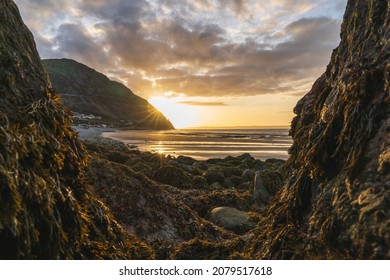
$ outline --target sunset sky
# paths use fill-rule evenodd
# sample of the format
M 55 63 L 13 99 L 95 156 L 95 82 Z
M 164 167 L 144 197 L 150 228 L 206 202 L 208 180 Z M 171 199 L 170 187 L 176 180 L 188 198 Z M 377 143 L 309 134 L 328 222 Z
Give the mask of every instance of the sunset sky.
M 292 110 L 298 100 L 308 91 L 315 80 L 324 72 L 332 51 L 338 45 L 341 22 L 347 0 L 162 0 L 16 0 L 24 21 L 33 33 L 42 58 L 71 58 L 87 65 L 126 85 L 136 94 L 147 99 L 164 113 L 176 127 L 199 126 L 264 126 L 275 125 L 288 126 L 293 116 Z

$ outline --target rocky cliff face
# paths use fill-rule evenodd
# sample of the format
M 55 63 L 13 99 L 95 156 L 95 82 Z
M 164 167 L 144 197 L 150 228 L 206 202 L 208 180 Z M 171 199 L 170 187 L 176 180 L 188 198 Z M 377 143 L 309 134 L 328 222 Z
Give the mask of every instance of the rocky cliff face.
M 16 6 L 11 0 L 0 0 L 0 150 L 0 259 L 25 259 L 106 258 L 150 258 L 151 254 L 146 246 L 124 232 L 101 201 L 94 194 L 89 186 L 80 179 L 87 161 L 87 156 L 75 133 L 70 128 L 70 116 L 59 101 L 59 97 L 51 87 L 37 52 L 32 35 L 22 21 Z
M 315 83 L 309 93 L 299 101 L 294 111 L 297 115 L 292 122 L 291 132 L 294 142 L 290 151 L 291 157 L 289 161 L 290 178 L 276 203 L 270 208 L 261 233 L 252 248 L 258 258 L 390 258 L 390 105 L 390 2 L 386 0 L 350 0 L 347 6 L 342 26 L 340 46 L 334 51 L 326 71 Z
M 147 129 L 174 129 L 173 125 L 155 108 L 146 100 L 136 95 L 129 89 L 122 84 L 110 80 L 104 75 L 92 69 L 87 66 L 70 59 L 50 59 L 42 61 L 53 85 L 60 93 L 62 102 L 72 111 L 84 114 L 92 114 L 96 116 L 102 117 L 102 123 L 111 123 L 123 126 Z

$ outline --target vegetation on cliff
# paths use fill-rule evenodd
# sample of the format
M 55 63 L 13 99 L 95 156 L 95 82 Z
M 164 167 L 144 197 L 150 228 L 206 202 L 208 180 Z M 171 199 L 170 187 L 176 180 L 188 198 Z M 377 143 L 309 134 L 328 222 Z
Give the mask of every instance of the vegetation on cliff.
M 390 157 L 390 40 L 390 2 L 385 0 L 357 0 L 348 2 L 342 26 L 340 46 L 334 51 L 326 71 L 315 83 L 310 91 L 297 105 L 294 110 L 297 115 L 292 122 L 291 132 L 294 142 L 290 150 L 290 158 L 287 165 L 289 177 L 274 204 L 269 207 L 267 217 L 260 223 L 260 227 L 251 248 L 253 256 L 259 258 L 355 258 L 373 259 L 390 258 L 390 175 L 389 171 Z
M 49 84 L 48 79 L 36 50 L 32 35 L 23 23 L 16 6 L 12 1 L 0 0 L 0 79 L 1 83 L 0 96 L 0 259 L 16 259 L 133 258 L 152 258 L 151 249 L 136 238 L 126 233 L 113 218 L 109 210 L 92 191 L 91 187 L 82 181 L 81 176 L 86 166 L 88 157 L 75 132 L 70 129 L 70 113 L 65 110 L 58 97 Z
M 62 101 L 71 111 L 86 115 L 92 115 L 100 118 L 94 122 L 98 124 L 113 125 L 117 127 L 139 128 L 146 129 L 175 129 L 168 119 L 146 100 L 136 95 L 129 89 L 122 84 L 111 80 L 104 75 L 87 66 L 73 60 L 67 59 L 46 59 L 42 61 L 54 88 L 59 91 Z

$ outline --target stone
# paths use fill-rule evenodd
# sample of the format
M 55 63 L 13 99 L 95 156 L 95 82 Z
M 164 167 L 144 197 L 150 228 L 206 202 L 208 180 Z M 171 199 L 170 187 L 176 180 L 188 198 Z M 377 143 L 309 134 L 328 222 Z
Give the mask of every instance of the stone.
M 254 180 L 253 195 L 256 201 L 266 202 L 269 200 L 270 196 L 270 194 L 261 175 L 262 174 L 258 171 L 256 171 L 255 174 Z
M 258 171 L 262 170 L 267 169 L 268 165 L 264 162 L 260 160 L 255 160 L 253 163 L 253 170 Z
M 223 183 L 225 179 L 223 174 L 218 168 L 212 167 L 203 173 L 203 176 L 207 181 L 210 184 L 217 182 L 221 184 Z
M 191 184 L 192 188 L 201 189 L 206 189 L 208 186 L 207 180 L 204 177 L 200 176 L 195 176 L 192 180 Z
M 216 182 L 212 182 L 214 183 L 210 184 L 210 189 L 213 190 L 221 190 L 223 188 L 221 184 L 222 183 Z
M 186 156 L 183 156 L 181 155 L 177 157 L 177 161 L 180 163 L 187 165 L 191 165 L 195 163 L 196 161 L 196 160 L 190 157 Z
M 191 183 L 193 179 L 193 176 L 181 169 L 175 166 L 169 165 L 164 165 L 157 169 L 154 175 L 154 179 L 158 182 L 171 185 L 180 188 L 187 188 L 191 186 Z
M 58 93 L 52 87 L 37 51 L 33 36 L 24 23 L 14 2 L 9 0 L 0 0 L 0 159 L 0 259 L 105 259 L 152 258 L 151 249 L 134 237 L 123 230 L 106 206 L 100 200 L 90 185 L 86 184 L 82 177 L 88 161 L 88 156 L 76 133 L 71 127 L 71 114 L 61 103 Z
M 242 174 L 241 179 L 242 177 L 242 182 L 248 182 L 253 180 L 255 176 L 255 172 L 249 169 L 246 169 Z
M 247 231 L 253 227 L 253 225 L 250 221 L 246 213 L 235 208 L 229 207 L 217 207 L 212 209 L 209 216 L 209 220 L 215 224 L 226 229 L 239 233 Z

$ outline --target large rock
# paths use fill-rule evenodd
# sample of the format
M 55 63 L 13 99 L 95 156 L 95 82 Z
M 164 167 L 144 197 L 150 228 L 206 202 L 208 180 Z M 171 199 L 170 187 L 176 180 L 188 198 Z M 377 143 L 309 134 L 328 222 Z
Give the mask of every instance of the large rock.
M 297 105 L 293 111 L 297 114 L 292 123 L 291 132 L 294 142 L 290 150 L 291 157 L 288 162 L 288 179 L 285 187 L 279 195 L 279 200 L 268 209 L 268 218 L 264 220 L 253 248 L 261 244 L 253 255 L 259 258 L 355 258 L 373 259 L 390 258 L 390 175 L 389 171 L 390 123 L 390 2 L 385 0 L 349 0 L 347 6 L 341 33 L 341 41 L 339 46 L 333 53 L 326 71 L 315 83 L 310 91 Z
M 254 199 L 257 201 L 266 202 L 269 200 L 270 196 L 270 194 L 268 190 L 267 189 L 266 184 L 259 171 L 256 171 L 254 179 L 254 184 L 253 191 Z
M 180 188 L 187 188 L 191 187 L 191 184 L 193 180 L 193 176 L 181 169 L 175 166 L 171 165 L 164 165 L 160 167 L 155 171 L 153 178 L 158 182 L 171 185 Z
M 240 233 L 247 231 L 253 227 L 253 224 L 249 221 L 248 217 L 245 212 L 243 212 L 231 207 L 217 207 L 212 209 L 209 216 L 209 220 L 215 224 L 226 229 L 231 230 L 235 232 Z
M 217 182 L 221 184 L 223 183 L 225 179 L 224 175 L 220 169 L 216 167 L 212 167 L 203 173 L 203 176 L 207 181 L 210 184 Z
M 130 232 L 152 244 L 160 241 L 171 246 L 175 246 L 184 241 L 188 241 L 193 238 L 199 238 L 216 241 L 221 238 L 228 238 L 231 234 L 224 231 L 208 221 L 201 218 L 180 199 L 175 199 L 174 193 L 181 193 L 180 189 L 164 185 L 160 185 L 144 176 L 143 174 L 136 173 L 127 166 L 106 160 L 99 154 L 92 155 L 92 157 L 86 173 L 85 179 L 94 185 L 94 189 L 104 200 L 121 224 Z M 161 246 L 157 243 L 157 250 L 161 253 L 169 248 Z M 169 168 L 165 171 L 170 172 Z
M 75 132 L 70 129 L 70 114 L 63 107 L 56 92 L 51 87 L 35 46 L 33 36 L 23 23 L 15 4 L 9 0 L 0 0 L 0 187 L 0 259 L 62 259 L 85 258 L 148 258 L 152 257 L 148 248 L 133 237 L 128 236 L 113 218 L 107 208 L 80 178 L 87 162 L 86 152 L 77 137 Z

